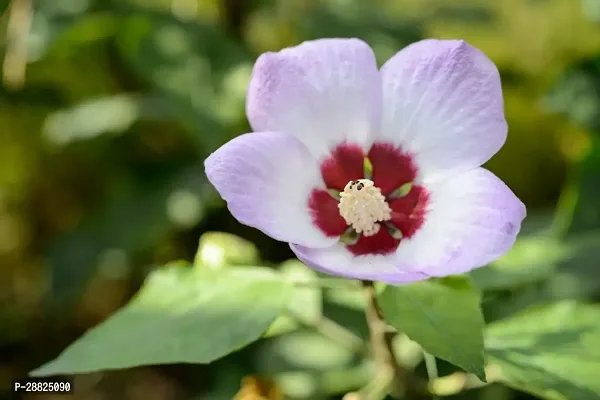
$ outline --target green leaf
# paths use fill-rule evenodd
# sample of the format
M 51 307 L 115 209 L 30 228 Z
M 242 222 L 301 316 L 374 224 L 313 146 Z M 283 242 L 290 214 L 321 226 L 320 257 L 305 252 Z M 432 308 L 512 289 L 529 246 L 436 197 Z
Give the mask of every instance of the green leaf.
M 141 365 L 180 363 L 208 363 L 239 349 L 258 339 L 286 305 L 290 294 L 290 285 L 270 270 L 259 268 L 228 268 L 217 270 L 187 267 L 181 263 L 175 263 L 152 273 L 136 296 L 129 304 L 98 326 L 90 330 L 68 348 L 56 359 L 31 372 L 31 376 L 83 373 L 101 370 L 128 368 Z
M 528 392 L 548 400 L 595 399 L 600 398 L 600 325 L 600 305 L 577 304 L 571 301 L 564 301 L 555 304 L 536 307 L 525 311 L 510 318 L 490 324 L 486 332 L 486 348 L 490 365 L 498 367 L 500 371 L 499 379 L 511 387 Z
M 322 316 L 322 299 L 323 295 L 322 290 L 319 285 L 319 280 L 315 271 L 310 269 L 297 260 L 290 260 L 282 263 L 279 269 L 284 278 L 294 285 L 293 292 L 285 313 L 279 316 L 270 327 L 265 335 L 267 337 L 281 334 L 292 331 L 298 328 L 300 323 L 310 325 L 316 325 L 320 320 Z
M 472 286 L 466 277 L 459 276 L 436 280 L 430 280 L 403 286 L 388 286 L 378 298 L 387 322 L 421 345 L 426 352 L 454 364 L 475 375 L 485 382 L 483 347 L 483 336 L 484 322 L 480 306 L 480 294 Z

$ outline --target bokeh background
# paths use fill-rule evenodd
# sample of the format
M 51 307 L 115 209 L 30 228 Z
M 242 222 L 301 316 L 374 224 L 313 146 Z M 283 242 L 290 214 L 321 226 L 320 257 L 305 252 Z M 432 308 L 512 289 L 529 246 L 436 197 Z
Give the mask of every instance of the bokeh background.
M 0 393 L 15 378 L 55 357 L 67 345 L 126 303 L 140 286 L 148 271 L 174 259 L 196 260 L 215 267 L 223 263 L 276 265 L 294 258 L 288 247 L 236 222 L 206 180 L 202 165 L 205 157 L 230 138 L 250 130 L 244 114 L 245 92 L 253 62 L 260 53 L 323 37 L 360 37 L 372 45 L 380 63 L 408 44 L 426 37 L 461 38 L 482 49 L 500 67 L 510 131 L 506 145 L 488 165 L 528 205 L 529 215 L 514 253 L 500 265 L 511 272 L 491 269 L 473 276 L 486 291 L 484 306 L 487 321 L 497 320 L 535 303 L 553 299 L 600 300 L 600 16 L 600 2 L 596 0 L 220 0 L 2 0 L 0 30 L 3 58 L 0 94 Z M 303 331 L 261 342 L 208 366 L 178 365 L 139 368 L 76 377 L 80 392 L 71 398 L 95 400 L 121 399 L 144 400 L 185 399 L 229 400 L 240 390 L 242 378 L 253 375 L 273 378 L 290 397 L 302 399 L 335 399 L 365 381 L 360 368 L 345 368 L 352 356 L 313 332 Z M 329 318 L 349 326 L 359 335 L 365 335 L 362 313 L 334 292 L 326 293 L 324 309 Z M 453 398 L 492 400 L 530 399 L 534 398 L 493 383 Z M 243 400 L 259 400 L 261 389 L 246 380 Z M 452 371 L 442 363 L 441 372 Z

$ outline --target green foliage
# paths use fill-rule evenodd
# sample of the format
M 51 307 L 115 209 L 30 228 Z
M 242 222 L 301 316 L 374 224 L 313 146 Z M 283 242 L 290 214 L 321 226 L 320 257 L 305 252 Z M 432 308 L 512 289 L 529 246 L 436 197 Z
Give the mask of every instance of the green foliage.
M 594 399 L 600 397 L 600 380 L 598 380 L 600 368 L 600 307 L 596 305 L 579 304 L 572 302 L 562 302 L 535 308 L 490 325 L 486 332 L 486 349 L 490 364 L 501 369 L 500 379 L 505 383 L 518 389 L 530 392 L 547 400 Z
M 276 319 L 265 335 L 268 336 L 273 336 L 294 330 L 301 325 L 315 325 L 320 322 L 322 315 L 322 292 L 316 272 L 307 268 L 305 265 L 296 260 L 290 260 L 280 266 L 279 270 L 285 279 L 296 285 L 286 311 Z
M 239 349 L 258 339 L 286 305 L 291 291 L 290 285 L 269 270 L 257 268 L 246 268 L 213 270 L 205 268 L 193 268 L 177 262 L 153 273 L 135 298 L 126 306 L 103 323 L 89 331 L 69 347 L 56 359 L 30 373 L 35 376 L 81 373 L 154 364 L 185 363 L 208 363 Z
M 597 200 L 600 196 L 600 187 L 596 184 L 600 173 L 600 117 L 597 111 L 600 106 L 600 56 L 596 55 L 580 61 L 566 70 L 563 75 L 555 84 L 550 93 L 546 98 L 546 103 L 549 109 L 566 115 L 570 120 L 591 132 L 584 150 L 580 151 L 574 167 L 576 172 L 572 177 L 570 184 L 565 189 L 565 194 L 563 198 L 564 208 L 560 210 L 558 215 L 563 233 L 567 235 L 596 230 L 600 224 L 600 204 Z
M 272 376 L 290 399 L 324 400 L 356 390 L 372 380 L 374 371 L 365 351 L 368 337 L 364 314 L 365 301 L 359 282 L 333 282 L 296 261 L 280 262 L 292 256 L 286 244 L 275 242 L 233 220 L 203 174 L 203 158 L 227 140 L 250 129 L 244 115 L 245 94 L 252 64 L 259 53 L 326 36 L 363 38 L 372 46 L 380 64 L 401 48 L 424 37 L 464 38 L 487 53 L 501 70 L 510 132 L 506 146 L 488 165 L 528 204 L 528 216 L 518 241 L 506 256 L 467 275 L 482 293 L 488 378 L 494 381 L 497 368 L 502 383 L 544 399 L 592 400 L 600 397 L 598 306 L 587 303 L 600 300 L 600 112 L 600 43 L 598 6 L 594 0 L 502 1 L 498 2 L 429 0 L 328 1 L 270 0 L 253 2 L 201 0 L 35 0 L 31 30 L 26 38 L 23 88 L 9 86 L 10 68 L 1 67 L 5 84 L 0 89 L 0 319 L 1 370 L 17 376 L 61 351 L 60 345 L 75 340 L 74 332 L 103 321 L 33 374 L 44 375 L 111 369 L 124 382 L 140 370 L 154 372 L 124 393 L 89 393 L 93 397 L 145 399 L 148 395 L 129 396 L 141 387 L 151 392 L 172 385 L 201 400 L 233 399 L 243 377 L 255 373 Z M 400 364 L 410 373 L 425 379 L 420 348 L 483 378 L 482 323 L 478 292 L 462 277 L 385 288 L 380 298 L 388 321 L 416 342 L 399 335 L 395 344 Z M 461 392 L 460 399 L 496 400 L 517 397 L 512 391 L 502 394 L 483 389 Z M 175 259 L 191 260 L 201 237 L 193 267 L 179 262 L 152 272 L 137 295 L 126 305 L 151 266 Z M 12 14 L 3 0 L 2 53 L 9 52 L 6 25 Z M 175 373 L 165 373 L 157 364 L 191 363 Z M 439 362 L 440 376 L 456 372 L 455 365 Z M 252 342 L 251 352 L 234 352 Z M 154 367 L 123 369 L 151 363 Z
M 127 17 L 122 27 L 124 33 L 118 36 L 117 43 L 124 57 L 157 91 L 165 96 L 175 113 L 177 118 L 185 124 L 198 148 L 202 153 L 215 148 L 222 142 L 224 129 L 233 123 L 241 123 L 243 116 L 245 89 L 249 77 L 251 65 L 247 52 L 227 36 L 221 27 L 213 24 L 187 23 L 166 14 L 136 14 Z
M 474 374 L 485 382 L 483 347 L 483 336 L 484 322 L 480 307 L 480 294 L 470 283 L 468 279 L 461 277 L 452 277 L 444 279 L 420 282 L 405 286 L 388 286 L 380 296 L 380 303 L 387 321 L 397 329 L 422 346 L 428 352 L 437 357 L 448 361 Z
M 551 276 L 555 269 L 556 264 L 569 253 L 565 244 L 551 237 L 533 237 L 522 239 L 516 242 L 513 248 L 503 257 L 485 268 L 476 269 L 469 274 L 477 287 L 481 290 L 495 290 L 508 289 L 542 280 Z

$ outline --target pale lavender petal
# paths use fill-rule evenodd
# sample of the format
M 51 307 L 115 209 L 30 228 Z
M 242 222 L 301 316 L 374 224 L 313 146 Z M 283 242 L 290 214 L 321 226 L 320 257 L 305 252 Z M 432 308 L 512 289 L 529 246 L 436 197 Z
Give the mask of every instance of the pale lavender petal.
M 501 148 L 507 138 L 507 126 L 504 115 L 503 99 L 500 78 L 497 68 L 482 52 L 463 41 L 453 40 L 426 40 L 410 45 L 395 55 L 382 67 L 383 93 L 383 118 L 380 140 L 392 142 L 413 155 L 418 171 L 418 181 L 432 181 L 482 165 Z
M 332 147 L 345 140 L 360 145 L 369 146 L 379 127 L 381 116 L 381 79 L 372 50 L 365 42 L 357 39 L 323 39 L 305 42 L 295 47 L 287 48 L 275 53 L 266 53 L 260 56 L 255 64 L 247 96 L 247 115 L 254 131 L 281 131 L 292 134 L 299 138 L 319 161 Z
M 492 173 L 482 168 L 477 168 L 427 188 L 430 194 L 429 203 L 424 224 L 412 238 L 402 240 L 396 254 L 402 270 L 418 271 L 433 276 L 443 276 L 462 273 L 487 264 L 503 255 L 512 247 L 520 229 L 521 223 L 526 216 L 526 207 L 503 182 Z
M 261 132 L 242 135 L 228 142 L 208 157 L 205 162 L 206 175 L 226 202 L 230 211 L 236 219 L 242 223 L 259 229 L 266 234 L 280 241 L 291 242 L 313 247 L 327 247 L 336 242 L 336 238 L 328 238 L 313 224 L 308 205 L 309 193 L 315 188 L 325 188 L 317 163 L 304 144 L 291 135 L 277 132 Z
M 356 256 L 350 253 L 343 244 L 339 243 L 331 247 L 320 249 L 309 248 L 293 244 L 290 246 L 292 250 L 301 261 L 311 268 L 331 275 L 344 277 L 354 279 L 379 281 L 391 284 L 406 284 L 426 279 L 430 277 L 423 273 L 416 271 L 404 271 L 400 270 L 399 265 L 394 254 L 386 255 L 378 255 Z

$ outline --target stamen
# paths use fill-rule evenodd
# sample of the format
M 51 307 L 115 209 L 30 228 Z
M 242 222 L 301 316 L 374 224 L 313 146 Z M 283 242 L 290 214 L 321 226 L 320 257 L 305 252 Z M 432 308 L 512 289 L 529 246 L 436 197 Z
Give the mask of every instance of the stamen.
M 391 210 L 380 190 L 370 179 L 361 179 L 348 182 L 345 187 L 343 192 L 340 193 L 340 201 L 338 205 L 341 215 L 348 225 L 352 226 L 356 233 L 366 236 L 372 236 L 378 233 L 381 227 L 379 222 L 386 221 L 391 219 Z

